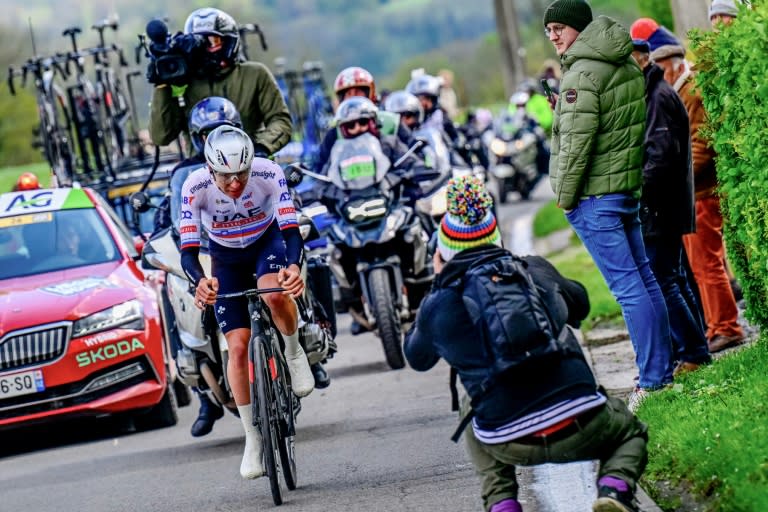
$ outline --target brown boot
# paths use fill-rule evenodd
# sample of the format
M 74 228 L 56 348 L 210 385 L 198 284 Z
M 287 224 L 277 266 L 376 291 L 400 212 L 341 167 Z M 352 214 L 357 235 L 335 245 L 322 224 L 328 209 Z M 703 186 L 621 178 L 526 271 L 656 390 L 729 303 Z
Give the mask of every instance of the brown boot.
M 729 336 L 723 335 L 715 335 L 708 343 L 709 353 L 715 353 L 721 351 L 727 348 L 738 346 L 744 344 L 744 337 L 740 335 Z
M 703 365 L 696 363 L 684 361 L 680 361 L 676 366 L 673 371 L 673 377 L 677 377 L 685 373 L 692 372 L 697 370 Z

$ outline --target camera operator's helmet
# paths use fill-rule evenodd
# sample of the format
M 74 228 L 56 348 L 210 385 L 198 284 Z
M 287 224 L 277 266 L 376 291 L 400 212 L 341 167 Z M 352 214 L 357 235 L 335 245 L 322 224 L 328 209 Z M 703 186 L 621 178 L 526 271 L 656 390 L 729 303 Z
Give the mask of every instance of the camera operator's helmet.
M 406 86 L 406 91 L 416 96 L 428 96 L 432 98 L 434 103 L 437 104 L 437 100 L 439 96 L 442 85 L 442 81 L 440 78 L 430 75 L 423 74 L 413 78 Z
M 372 101 L 376 101 L 376 93 L 375 82 L 372 74 L 365 69 L 360 67 L 349 67 L 342 70 L 336 77 L 334 81 L 334 90 L 338 100 L 342 102 L 343 93 L 349 89 L 354 88 L 361 88 L 367 91 L 367 98 Z
M 232 16 L 216 8 L 204 8 L 193 11 L 188 17 L 184 26 L 184 33 L 204 36 L 215 35 L 222 37 L 222 48 L 214 53 L 218 61 L 223 61 L 230 66 L 237 60 L 240 48 L 240 35 L 237 24 Z
M 403 115 L 415 115 L 419 123 L 423 122 L 424 115 L 424 111 L 421 103 L 415 95 L 403 90 L 396 91 L 388 95 L 384 103 L 384 110 L 397 113 Z
M 344 100 L 339 106 L 335 118 L 336 123 L 339 128 L 343 138 L 354 138 L 356 135 L 351 134 L 348 128 L 349 123 L 359 123 L 365 120 L 368 124 L 368 132 L 376 136 L 380 135 L 379 134 L 377 123 L 377 118 L 378 108 L 370 99 L 361 97 L 354 97 Z
M 207 164 L 212 171 L 223 174 L 230 174 L 242 172 L 250 169 L 254 153 L 254 146 L 249 136 L 242 130 L 234 126 L 224 125 L 215 129 L 207 136 L 204 151 Z
M 212 96 L 203 99 L 194 105 L 190 111 L 188 126 L 191 140 L 196 152 L 200 153 L 204 151 L 204 140 L 203 136 L 208 134 L 216 128 L 223 125 L 234 126 L 238 128 L 242 128 L 241 117 L 234 104 L 226 98 L 216 96 Z

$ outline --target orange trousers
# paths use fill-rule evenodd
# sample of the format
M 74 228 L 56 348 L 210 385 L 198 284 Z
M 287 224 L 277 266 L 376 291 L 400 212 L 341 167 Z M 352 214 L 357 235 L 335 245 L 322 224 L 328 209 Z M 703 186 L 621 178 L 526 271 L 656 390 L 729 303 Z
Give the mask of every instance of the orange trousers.
M 725 266 L 725 251 L 722 232 L 723 222 L 719 198 L 714 196 L 696 200 L 696 233 L 684 236 L 683 240 L 693 273 L 700 292 L 707 330 L 706 336 L 709 341 L 717 335 L 732 336 L 743 336 L 743 331 L 737 321 L 738 312 L 736 303 Z

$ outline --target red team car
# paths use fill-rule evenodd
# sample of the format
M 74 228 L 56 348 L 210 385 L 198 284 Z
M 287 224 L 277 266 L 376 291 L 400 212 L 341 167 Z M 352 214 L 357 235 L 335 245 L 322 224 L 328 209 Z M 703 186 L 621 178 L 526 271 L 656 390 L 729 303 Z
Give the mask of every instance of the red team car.
M 141 429 L 174 425 L 177 421 L 176 398 L 169 382 L 167 349 L 155 293 L 146 283 L 138 263 L 139 255 L 128 229 L 99 195 L 89 189 L 63 188 L 26 191 L 0 194 L 0 430 L 68 417 L 128 413 Z

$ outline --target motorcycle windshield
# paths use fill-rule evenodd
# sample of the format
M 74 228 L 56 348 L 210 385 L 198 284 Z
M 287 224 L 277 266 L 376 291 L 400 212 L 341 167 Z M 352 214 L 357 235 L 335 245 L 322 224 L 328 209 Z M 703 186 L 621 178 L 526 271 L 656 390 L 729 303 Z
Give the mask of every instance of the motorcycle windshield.
M 330 162 L 327 175 L 335 186 L 343 190 L 361 190 L 372 186 L 382 181 L 391 164 L 388 158 L 383 152 L 380 142 L 375 136 L 367 133 L 351 139 L 340 138 L 334 145 L 331 151 Z
M 524 111 L 518 110 L 514 114 L 506 113 L 498 119 L 495 130 L 498 136 L 504 140 L 511 140 L 515 138 L 518 133 L 525 125 L 526 116 Z
M 426 165 L 440 172 L 441 175 L 450 173 L 451 167 L 449 150 L 439 129 L 427 127 L 423 127 L 413 133 L 413 136 L 417 139 L 422 139 L 426 141 L 428 145 L 423 148 L 424 157 Z

